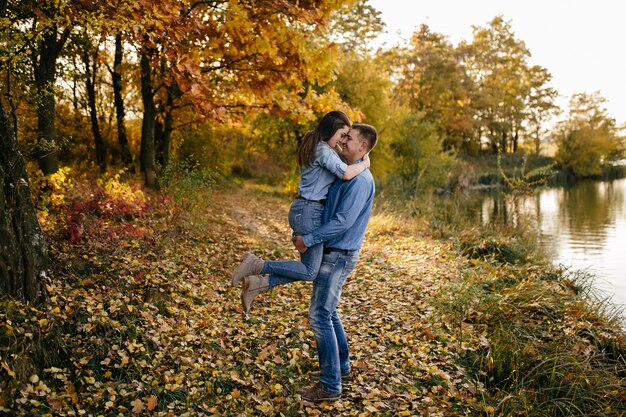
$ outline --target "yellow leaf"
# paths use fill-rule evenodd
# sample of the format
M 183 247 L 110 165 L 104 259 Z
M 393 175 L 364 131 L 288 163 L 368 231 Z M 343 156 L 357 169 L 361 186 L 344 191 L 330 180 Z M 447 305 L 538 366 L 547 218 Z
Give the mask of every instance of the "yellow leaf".
M 40 326 L 42 327 L 46 325 L 48 322 L 48 320 L 44 318 L 38 321 Z

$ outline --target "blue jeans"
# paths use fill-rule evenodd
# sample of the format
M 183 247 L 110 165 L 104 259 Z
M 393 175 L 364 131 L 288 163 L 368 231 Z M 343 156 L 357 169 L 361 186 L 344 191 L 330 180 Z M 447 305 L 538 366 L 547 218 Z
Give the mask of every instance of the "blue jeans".
M 347 277 L 355 267 L 358 260 L 358 250 L 347 253 L 331 252 L 323 255 L 320 271 L 314 283 L 309 313 L 309 321 L 315 337 L 321 374 L 319 379 L 327 392 L 341 393 L 341 372 L 346 373 L 350 371 L 350 360 L 347 339 L 337 311 L 343 285 Z
M 313 281 L 316 277 L 318 273 L 322 259 L 323 251 L 323 245 L 321 243 L 308 248 L 306 252 L 301 255 L 301 261 L 290 260 L 284 261 L 265 261 L 261 274 L 270 274 L 269 281 L 270 288 L 287 283 L 301 280 L 306 281 Z M 295 199 L 291 206 L 289 213 L 289 223 L 296 235 L 305 235 L 317 228 L 321 226 L 322 216 L 324 208 L 324 204 L 301 199 Z

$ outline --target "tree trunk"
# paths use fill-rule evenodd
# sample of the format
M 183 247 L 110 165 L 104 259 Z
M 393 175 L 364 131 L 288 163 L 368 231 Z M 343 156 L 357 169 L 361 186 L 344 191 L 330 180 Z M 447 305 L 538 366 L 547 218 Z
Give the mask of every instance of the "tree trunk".
M 541 150 L 541 146 L 540 129 L 539 125 L 538 125 L 535 131 L 535 136 L 534 140 L 535 144 L 535 155 L 538 156 L 539 156 Z
M 93 69 L 91 66 L 91 58 L 89 55 L 89 51 L 84 51 L 83 60 L 85 65 L 86 85 L 88 103 L 91 125 L 92 133 L 94 137 L 95 151 L 96 162 L 102 172 L 106 172 L 106 151 L 103 139 L 100 131 L 97 114 L 95 84 L 96 72 L 97 74 L 96 56 L 93 57 Z
M 519 132 L 517 130 L 514 135 L 512 141 L 513 139 L 513 153 L 516 153 L 518 149 Z
M 505 154 L 507 153 L 507 147 L 508 143 L 507 138 L 507 133 L 506 129 L 503 129 L 501 133 L 501 135 L 500 148 L 502 153 Z
M 10 111 L 10 115 L 12 123 L 12 129 L 15 135 L 17 141 L 17 111 L 16 106 L 13 100 L 12 91 L 12 64 L 11 60 L 7 63 L 6 76 L 6 96 Z M 0 5 L 0 16 L 4 16 L 5 12 L 6 2 L 2 2 Z M 9 43 L 11 34 L 9 29 Z
M 56 62 L 62 47 L 70 33 L 67 28 L 58 40 L 57 37 L 57 25 L 52 25 L 50 29 L 44 33 L 39 48 L 39 56 L 35 58 L 34 73 L 35 83 L 38 95 L 37 106 L 38 130 L 38 140 L 39 148 L 36 153 L 41 170 L 46 175 L 56 172 L 58 168 L 57 134 L 55 124 L 55 118 L 56 112 L 55 108 L 54 85 L 56 78 Z
M 176 95 L 177 87 L 175 86 L 169 86 L 167 89 L 167 97 L 162 124 L 157 121 L 155 139 L 157 146 L 157 158 L 163 169 L 169 163 L 171 152 L 171 138 L 173 117 L 172 116 L 174 101 Z
M 148 188 L 157 188 L 156 173 L 155 140 L 156 109 L 154 99 L 151 76 L 150 59 L 147 51 L 142 50 L 140 59 L 141 75 L 141 93 L 144 107 L 144 111 L 142 123 L 142 164 L 145 170 L 145 183 Z
M 40 46 L 39 62 L 35 67 L 35 81 L 38 94 L 37 107 L 38 133 L 38 148 L 35 155 L 38 160 L 39 165 L 44 175 L 52 174 L 58 170 L 58 156 L 56 148 L 55 106 L 54 91 L 54 81 L 56 78 L 56 57 L 54 51 L 56 43 L 56 27 L 53 32 L 51 31 L 45 34 Z
M 164 133 L 164 124 L 160 122 L 158 116 L 155 122 L 155 159 L 162 169 L 163 167 L 163 159 L 164 153 L 163 155 Z
M 132 162 L 132 157 L 130 151 L 124 122 L 125 116 L 124 102 L 122 95 L 122 60 L 123 56 L 122 39 L 121 34 L 117 33 L 115 40 L 114 67 L 112 76 L 114 95 L 114 103 L 116 112 L 118 139 L 122 162 L 126 166 L 130 166 Z
M 19 151 L 16 138 L 3 107 L 0 102 L 0 183 L 2 187 L 0 194 L 0 286 L 1 290 L 11 296 L 28 301 L 42 301 L 45 295 L 45 268 L 47 264 L 47 250 L 43 234 L 37 219 L 36 212 L 31 198 L 28 179 L 23 159 Z
M 162 146 L 162 166 L 164 167 L 168 165 L 170 160 L 171 152 L 171 144 L 172 122 L 172 110 L 168 109 L 165 114 L 163 131 Z
M 492 152 L 495 154 L 499 153 L 498 152 L 499 142 L 495 132 L 490 128 L 489 131 L 489 139 L 491 143 Z

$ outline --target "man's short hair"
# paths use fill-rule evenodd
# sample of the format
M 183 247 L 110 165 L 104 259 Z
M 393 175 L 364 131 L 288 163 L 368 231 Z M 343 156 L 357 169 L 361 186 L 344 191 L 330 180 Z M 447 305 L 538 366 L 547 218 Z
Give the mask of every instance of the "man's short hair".
M 366 141 L 368 145 L 368 151 L 370 151 L 374 148 L 376 144 L 378 139 L 378 135 L 377 131 L 373 126 L 366 124 L 354 123 L 351 127 L 359 131 L 359 135 L 361 139 Z

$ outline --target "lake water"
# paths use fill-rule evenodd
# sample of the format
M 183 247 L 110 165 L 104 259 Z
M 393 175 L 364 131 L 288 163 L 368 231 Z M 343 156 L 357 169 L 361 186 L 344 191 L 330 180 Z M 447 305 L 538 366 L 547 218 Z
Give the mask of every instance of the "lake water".
M 555 264 L 562 264 L 576 270 L 585 270 L 595 275 L 595 287 L 599 289 L 624 311 L 626 307 L 626 179 L 610 181 L 584 181 L 567 188 L 553 188 L 542 190 L 534 195 L 519 198 L 515 200 L 507 199 L 499 192 L 480 192 L 480 197 L 471 204 L 471 209 L 481 224 L 506 221 L 514 223 L 520 219 L 530 219 L 541 232 L 541 244 L 551 256 Z

